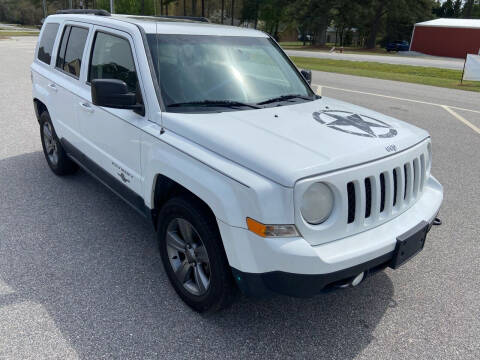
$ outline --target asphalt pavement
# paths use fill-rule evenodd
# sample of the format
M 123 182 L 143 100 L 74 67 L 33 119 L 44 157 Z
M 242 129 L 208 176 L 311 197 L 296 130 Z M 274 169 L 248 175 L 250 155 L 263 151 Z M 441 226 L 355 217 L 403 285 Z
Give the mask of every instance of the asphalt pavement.
M 442 68 L 447 69 L 462 70 L 464 65 L 464 59 L 449 58 L 443 57 L 436 57 L 425 55 L 411 54 L 409 55 L 400 53 L 393 55 L 356 54 L 350 53 L 343 53 L 320 51 L 290 50 L 286 50 L 286 53 L 290 56 L 338 60 L 361 61 L 385 63 L 399 65 L 406 65 Z
M 480 94 L 397 82 L 315 72 L 314 83 L 322 85 L 322 94 L 375 109 L 427 129 L 433 138 L 433 173 L 445 186 L 445 199 L 441 214 L 443 226 L 433 228 L 421 253 L 397 271 L 387 270 L 367 279 L 356 288 L 333 292 L 308 299 L 297 299 L 280 296 L 269 299 L 240 298 L 232 307 L 218 314 L 203 316 L 191 311 L 175 294 L 160 263 L 154 232 L 144 220 L 114 195 L 82 171 L 74 176 L 59 178 L 50 171 L 42 154 L 38 127 L 32 107 L 29 68 L 36 37 L 0 41 L 0 359 L 224 359 L 450 359 L 480 359 L 480 232 L 478 221 L 480 214 L 480 134 L 474 129 L 480 127 Z

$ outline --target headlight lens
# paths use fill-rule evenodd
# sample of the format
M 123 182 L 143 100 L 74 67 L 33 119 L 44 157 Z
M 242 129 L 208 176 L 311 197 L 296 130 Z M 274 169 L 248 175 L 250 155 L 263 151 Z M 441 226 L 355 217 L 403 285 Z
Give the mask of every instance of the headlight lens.
M 301 209 L 301 213 L 304 219 L 310 224 L 317 225 L 327 220 L 333 210 L 334 202 L 334 195 L 330 188 L 325 183 L 314 183 L 307 189 L 303 195 Z

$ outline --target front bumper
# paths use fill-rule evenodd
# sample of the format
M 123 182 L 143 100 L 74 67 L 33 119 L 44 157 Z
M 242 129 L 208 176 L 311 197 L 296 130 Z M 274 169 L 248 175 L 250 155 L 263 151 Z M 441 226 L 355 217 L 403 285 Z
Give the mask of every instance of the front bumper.
M 240 289 L 249 295 L 261 295 L 267 292 L 277 292 L 294 296 L 308 296 L 318 293 L 328 285 L 354 276 L 363 271 L 371 272 L 386 267 L 392 259 L 398 237 L 414 227 L 423 220 L 431 225 L 443 201 L 443 188 L 434 177 L 429 177 L 422 195 L 414 205 L 402 214 L 386 223 L 364 232 L 313 247 L 302 238 L 261 238 L 245 229 L 230 226 L 220 221 L 218 222 L 228 260 Z

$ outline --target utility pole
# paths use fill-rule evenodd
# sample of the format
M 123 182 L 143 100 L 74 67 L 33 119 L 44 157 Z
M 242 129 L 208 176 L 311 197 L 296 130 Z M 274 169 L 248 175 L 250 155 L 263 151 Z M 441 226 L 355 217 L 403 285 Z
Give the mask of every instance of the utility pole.
M 225 4 L 225 0 L 222 0 L 221 5 L 221 24 L 224 24 L 224 12 Z
M 231 24 L 233 27 L 234 23 L 234 15 L 235 5 L 235 1 L 233 0 L 231 2 L 231 8 L 232 6 L 231 13 Z
M 114 12 L 114 0 L 110 0 L 110 13 L 113 14 Z
M 47 16 L 47 7 L 46 0 L 43 0 L 43 13 L 45 19 Z

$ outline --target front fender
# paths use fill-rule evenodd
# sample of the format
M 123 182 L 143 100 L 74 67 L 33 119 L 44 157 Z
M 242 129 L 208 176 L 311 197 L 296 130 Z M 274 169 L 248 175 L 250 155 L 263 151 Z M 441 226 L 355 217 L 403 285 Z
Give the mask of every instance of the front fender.
M 174 133 L 167 130 L 160 136 L 160 127 L 152 124 L 142 136 L 142 167 L 144 175 L 145 192 L 144 197 L 146 205 L 150 208 L 154 208 L 154 194 L 156 179 L 159 174 L 163 175 L 183 186 L 200 198 L 211 208 L 217 219 L 232 226 L 246 228 L 246 217 L 251 217 L 266 224 L 290 224 L 294 222 L 293 199 L 293 189 L 279 185 L 190 141 Z

